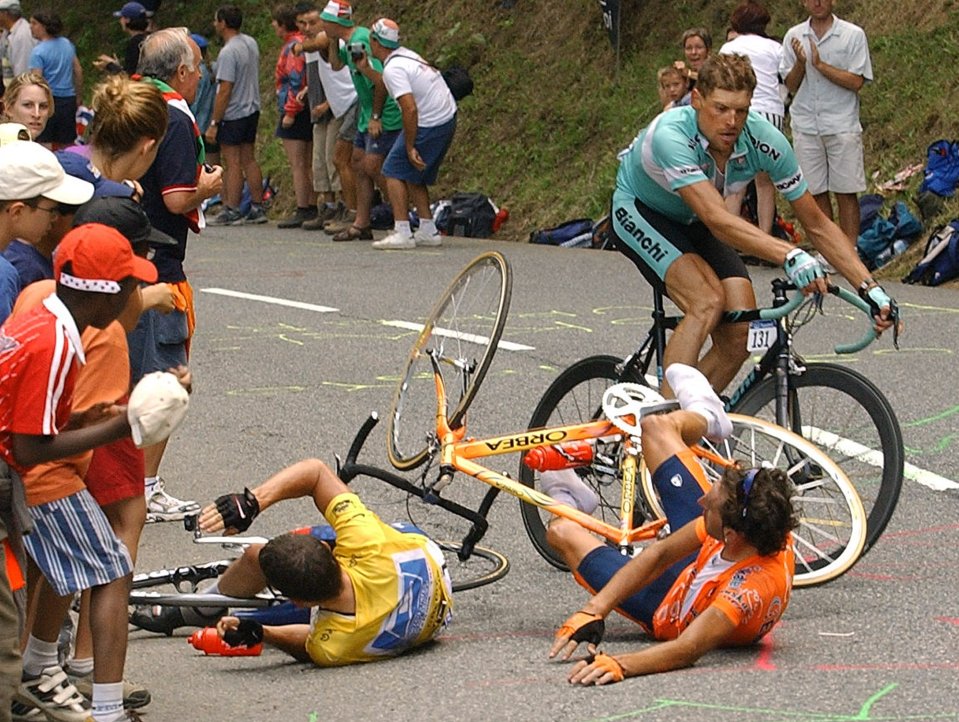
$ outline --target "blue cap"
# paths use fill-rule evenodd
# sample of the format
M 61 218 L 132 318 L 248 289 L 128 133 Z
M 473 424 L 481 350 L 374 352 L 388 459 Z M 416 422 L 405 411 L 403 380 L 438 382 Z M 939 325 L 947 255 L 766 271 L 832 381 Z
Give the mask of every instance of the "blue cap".
M 128 2 L 118 11 L 113 12 L 113 17 L 122 17 L 129 20 L 136 19 L 142 19 L 150 17 L 153 13 L 149 12 L 140 2 Z
M 207 39 L 202 35 L 198 33 L 191 33 L 190 35 L 191 39 L 195 42 L 201 50 L 205 49 L 209 44 Z

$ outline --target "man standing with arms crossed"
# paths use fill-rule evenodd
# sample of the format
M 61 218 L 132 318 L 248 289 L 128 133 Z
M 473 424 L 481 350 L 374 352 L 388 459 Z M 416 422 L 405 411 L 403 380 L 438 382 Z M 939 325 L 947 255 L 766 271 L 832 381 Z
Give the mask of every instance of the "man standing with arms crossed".
M 428 188 L 436 179 L 439 168 L 455 134 L 457 105 L 441 73 L 412 50 L 400 46 L 398 25 L 392 20 L 383 17 L 372 25 L 370 37 L 373 57 L 383 63 L 382 81 L 402 113 L 403 142 L 396 142 L 384 162 L 383 171 L 394 216 L 394 233 L 372 244 L 376 249 L 409 249 L 418 246 L 439 246 L 442 242 L 432 217 Z M 420 220 L 420 226 L 413 234 L 407 217 L 411 198 Z
M 225 43 L 217 59 L 217 91 L 210 124 L 205 133 L 206 142 L 220 144 L 225 165 L 223 173 L 223 210 L 211 221 L 209 225 L 234 225 L 267 223 L 267 218 L 262 206 L 263 183 L 261 170 L 256 160 L 254 150 L 260 110 L 259 76 L 259 53 L 257 43 L 253 38 L 240 32 L 242 24 L 242 11 L 235 5 L 224 5 L 217 9 L 214 20 L 214 29 Z M 244 177 L 249 187 L 252 201 L 251 210 L 244 216 L 239 209 Z
M 865 82 L 873 79 L 868 45 L 863 29 L 833 15 L 833 0 L 803 0 L 810 16 L 806 21 L 791 28 L 784 38 L 780 74 L 794 99 L 790 107 L 790 120 L 795 152 L 814 199 L 827 218 L 834 218 L 829 193 L 835 196 L 838 209 L 838 225 L 854 246 L 859 235 L 860 213 L 857 194 L 866 189 L 861 126 L 859 116 L 859 93 Z
M 203 141 L 188 105 L 194 99 L 200 76 L 200 49 L 183 28 L 169 28 L 152 33 L 142 44 L 139 71 L 145 81 L 157 86 L 167 102 L 169 123 L 154 163 L 142 178 L 144 208 L 153 226 L 177 241 L 176 246 L 157 246 L 153 262 L 159 273 L 158 281 L 173 285 L 175 309 L 165 315 L 153 310 L 145 312 L 129 338 L 132 380 L 136 383 L 144 374 L 187 365 L 190 341 L 195 324 L 192 289 L 185 276 L 183 265 L 189 231 L 198 232 L 204 224 L 200 207 L 203 201 L 219 193 L 222 186 L 222 167 L 206 167 Z M 165 441 L 145 449 L 145 494 L 147 501 L 147 521 L 180 520 L 186 514 L 200 510 L 194 501 L 182 501 L 166 493 L 158 472 L 166 445 Z

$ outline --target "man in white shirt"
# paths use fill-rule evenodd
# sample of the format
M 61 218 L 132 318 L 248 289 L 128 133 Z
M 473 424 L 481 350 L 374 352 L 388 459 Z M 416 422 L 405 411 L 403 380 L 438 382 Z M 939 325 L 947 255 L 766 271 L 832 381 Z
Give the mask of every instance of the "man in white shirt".
M 857 194 L 866 189 L 858 95 L 865 82 L 873 79 L 868 45 L 863 29 L 832 14 L 833 0 L 803 0 L 811 17 L 788 30 L 783 43 L 784 53 L 780 68 L 785 84 L 794 97 L 790 110 L 793 143 L 803 174 L 816 201 L 827 217 L 833 217 L 829 192 L 835 195 L 838 208 L 838 224 L 854 245 L 858 237 L 860 218 Z
M 10 80 L 28 70 L 28 62 L 30 54 L 37 41 L 32 35 L 28 21 L 23 18 L 19 0 L 0 0 L 0 28 L 3 32 L 0 36 L 0 46 L 2 46 L 2 70 L 4 87 L 8 87 Z
M 394 232 L 372 245 L 379 249 L 407 249 L 419 246 L 439 246 L 442 242 L 431 215 L 428 186 L 435 182 L 439 168 L 455 134 L 457 105 L 440 71 L 410 49 L 400 46 L 398 25 L 390 19 L 382 18 L 373 23 L 370 33 L 370 45 L 373 56 L 383 63 L 382 82 L 401 110 L 404 142 L 395 144 L 382 165 L 394 218 Z M 408 207 L 411 199 L 421 222 L 414 235 L 408 219 Z

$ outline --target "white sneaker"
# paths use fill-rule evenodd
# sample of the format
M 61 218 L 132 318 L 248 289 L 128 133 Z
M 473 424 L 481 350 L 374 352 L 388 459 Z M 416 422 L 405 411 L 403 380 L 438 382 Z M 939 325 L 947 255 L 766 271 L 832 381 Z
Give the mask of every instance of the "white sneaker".
M 92 720 L 89 703 L 69 681 L 66 674 L 58 664 L 43 669 L 37 677 L 22 679 L 17 692 L 17 700 L 40 708 L 46 715 L 48 719 L 64 722 L 85 722 Z
M 159 477 L 152 493 L 147 500 L 147 512 L 146 523 L 162 521 L 174 521 L 183 519 L 187 515 L 196 513 L 200 511 L 200 505 L 194 501 L 179 500 L 166 492 L 164 481 Z
M 412 249 L 417 245 L 412 236 L 408 237 L 397 232 L 393 232 L 382 239 L 372 243 L 373 247 L 379 249 Z
M 416 246 L 431 247 L 437 247 L 442 245 L 442 236 L 437 232 L 430 234 L 423 232 L 419 227 L 412 236 Z

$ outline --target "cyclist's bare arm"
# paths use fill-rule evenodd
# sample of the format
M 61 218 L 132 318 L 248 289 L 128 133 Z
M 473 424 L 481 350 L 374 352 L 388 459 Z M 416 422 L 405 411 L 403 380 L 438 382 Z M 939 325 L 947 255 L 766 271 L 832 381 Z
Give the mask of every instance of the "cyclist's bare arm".
M 691 666 L 704 654 L 723 645 L 735 629 L 735 625 L 723 612 L 712 606 L 691 623 L 676 639 L 660 643 L 637 652 L 614 656 L 615 661 L 619 663 L 625 677 L 639 676 L 674 670 Z M 576 684 L 592 684 L 603 683 L 603 671 L 594 663 L 583 661 L 577 664 L 570 673 L 569 682 Z
M 341 481 L 327 465 L 318 459 L 305 459 L 285 468 L 254 489 L 253 493 L 259 505 L 259 513 L 281 500 L 305 497 L 312 497 L 318 510 L 323 513 L 333 498 L 339 494 L 350 492 L 349 487 Z M 204 508 L 199 518 L 200 529 L 205 533 L 216 533 L 224 529 L 222 516 L 214 503 Z
M 785 262 L 787 254 L 795 248 L 792 244 L 765 233 L 744 219 L 732 213 L 726 208 L 723 198 L 710 181 L 703 181 L 680 188 L 677 192 L 683 200 L 718 239 L 739 251 L 781 265 Z M 825 293 L 827 288 L 825 279 L 817 279 L 806 291 L 817 291 Z
M 292 625 L 275 626 L 263 625 L 263 641 L 285 652 L 301 662 L 308 662 L 312 661 L 305 647 L 310 631 L 310 625 L 294 624 Z M 217 630 L 221 639 L 227 630 L 236 628 L 239 623 L 239 618 L 231 616 L 224 616 L 217 622 Z

